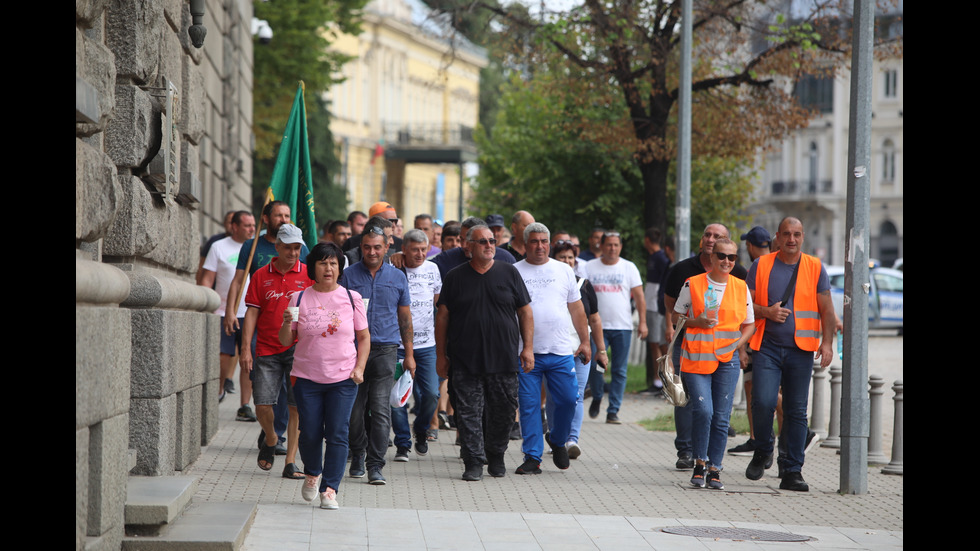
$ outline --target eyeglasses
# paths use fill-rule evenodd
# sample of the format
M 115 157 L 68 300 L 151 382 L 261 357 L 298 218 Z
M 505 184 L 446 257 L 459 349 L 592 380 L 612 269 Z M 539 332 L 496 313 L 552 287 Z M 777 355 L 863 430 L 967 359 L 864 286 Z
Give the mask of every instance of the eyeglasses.
M 720 252 L 714 252 L 715 256 L 720 260 L 725 260 L 726 258 L 730 261 L 735 262 L 739 256 L 736 254 L 728 254 Z
M 496 238 L 485 239 L 487 238 L 482 238 L 478 240 L 472 239 L 468 240 L 468 241 L 476 243 L 482 246 L 486 246 L 488 244 L 494 245 L 498 242 Z

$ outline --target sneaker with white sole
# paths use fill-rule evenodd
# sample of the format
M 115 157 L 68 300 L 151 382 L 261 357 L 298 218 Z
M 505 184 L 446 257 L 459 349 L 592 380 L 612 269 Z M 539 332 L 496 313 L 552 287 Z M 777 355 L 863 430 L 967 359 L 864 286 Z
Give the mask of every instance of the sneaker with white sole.
M 695 464 L 692 477 L 690 481 L 691 485 L 695 487 L 704 488 L 705 486 L 705 465 L 701 464 Z
M 411 449 L 407 447 L 398 447 L 396 453 L 394 457 L 394 462 L 409 462 L 409 453 Z
M 303 499 L 308 502 L 312 502 L 319 492 L 319 488 L 321 477 L 321 475 L 313 476 L 307 474 L 301 492 Z
M 336 510 L 340 508 L 336 497 L 336 490 L 328 487 L 326 491 L 320 494 L 320 501 L 321 499 L 320 507 L 321 509 Z
M 570 459 L 576 459 L 580 456 L 582 452 L 580 447 L 577 442 L 571 441 L 566 443 L 566 448 Z
M 724 484 L 720 480 L 720 471 L 714 470 L 709 470 L 706 476 L 706 484 L 707 488 L 711 489 L 720 490 L 724 490 Z

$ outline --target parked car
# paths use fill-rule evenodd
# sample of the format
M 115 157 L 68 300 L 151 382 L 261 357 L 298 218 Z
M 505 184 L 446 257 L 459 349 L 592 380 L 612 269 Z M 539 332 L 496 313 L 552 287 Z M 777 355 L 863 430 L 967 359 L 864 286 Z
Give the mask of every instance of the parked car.
M 903 257 L 899 257 L 895 262 L 892 267 L 892 268 L 896 270 L 903 271 Z
M 869 316 L 869 328 L 896 328 L 902 331 L 903 327 L 903 272 L 898 270 L 878 267 L 870 269 Z M 837 315 L 843 320 L 844 278 L 845 280 L 844 266 L 826 266 L 831 286 L 831 293 Z

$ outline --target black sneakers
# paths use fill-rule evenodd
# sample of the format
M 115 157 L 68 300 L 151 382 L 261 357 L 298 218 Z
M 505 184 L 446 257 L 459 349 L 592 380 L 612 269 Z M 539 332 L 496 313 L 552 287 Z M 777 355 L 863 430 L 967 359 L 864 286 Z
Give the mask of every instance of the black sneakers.
M 757 450 L 753 453 L 753 457 L 746 469 L 745 476 L 750 480 L 759 480 L 764 474 L 767 465 L 771 466 L 773 455 L 771 452 L 767 454 L 761 451 Z
M 601 401 L 602 401 L 601 397 L 597 398 L 594 397 L 590 405 L 588 413 L 590 418 L 595 419 L 599 415 L 601 407 Z
M 349 475 L 353 478 L 360 478 L 364 477 L 366 473 L 365 466 L 366 453 L 362 452 L 353 454 L 351 459 L 351 463 L 349 471 Z
M 701 488 L 705 488 L 705 472 L 706 470 L 705 465 L 700 464 L 696 464 L 693 469 L 693 474 L 690 482 L 692 486 Z
M 706 484 L 709 489 L 722 490 L 724 489 L 724 484 L 720 480 L 720 471 L 712 470 L 708 470 L 706 477 Z
M 694 468 L 695 463 L 692 452 L 686 451 L 688 452 L 678 452 L 678 458 L 675 464 L 675 470 L 686 470 Z
M 519 475 L 534 474 L 541 474 L 540 464 L 541 463 L 531 458 L 527 458 L 523 464 L 516 469 L 515 473 Z
M 727 450 L 728 454 L 735 456 L 745 456 L 747 457 L 752 456 L 755 450 L 755 447 L 751 438 L 744 443 L 736 446 Z
M 386 480 L 382 473 L 382 467 L 372 467 L 369 472 L 368 476 L 368 480 L 369 484 L 374 485 L 386 485 Z
M 466 465 L 464 472 L 462 476 L 462 480 L 467 481 L 477 481 L 482 480 L 483 472 L 483 467 L 481 462 L 473 462 Z
M 498 455 L 488 454 L 487 456 L 488 462 L 487 471 L 490 476 L 495 477 L 504 477 L 506 474 L 506 468 L 503 454 Z
M 551 448 L 553 455 L 553 461 L 556 467 L 563 470 L 570 468 L 570 457 L 567 448 L 563 445 L 558 445 L 550 441 L 550 433 L 545 433 L 545 440 Z
M 804 481 L 801 472 L 785 472 L 779 486 L 780 489 L 803 492 L 807 492 L 809 489 L 808 484 Z
M 416 441 L 415 448 L 417 455 L 421 457 L 426 456 L 428 452 L 428 443 L 427 432 L 420 432 L 415 434 Z

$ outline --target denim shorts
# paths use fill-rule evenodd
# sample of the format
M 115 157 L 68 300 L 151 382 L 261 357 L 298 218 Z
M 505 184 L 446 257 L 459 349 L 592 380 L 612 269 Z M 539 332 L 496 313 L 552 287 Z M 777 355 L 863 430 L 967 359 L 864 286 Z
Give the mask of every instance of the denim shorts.
M 238 356 L 239 348 L 241 344 L 242 333 L 241 328 L 245 318 L 238 318 L 238 328 L 233 335 L 226 335 L 223 326 L 221 330 L 220 349 L 220 353 L 229 356 Z
M 255 357 L 253 364 L 253 400 L 256 405 L 273 405 L 277 404 L 284 377 L 288 380 L 291 371 L 295 345 L 282 353 Z M 287 405 L 296 406 L 292 385 L 287 383 Z

